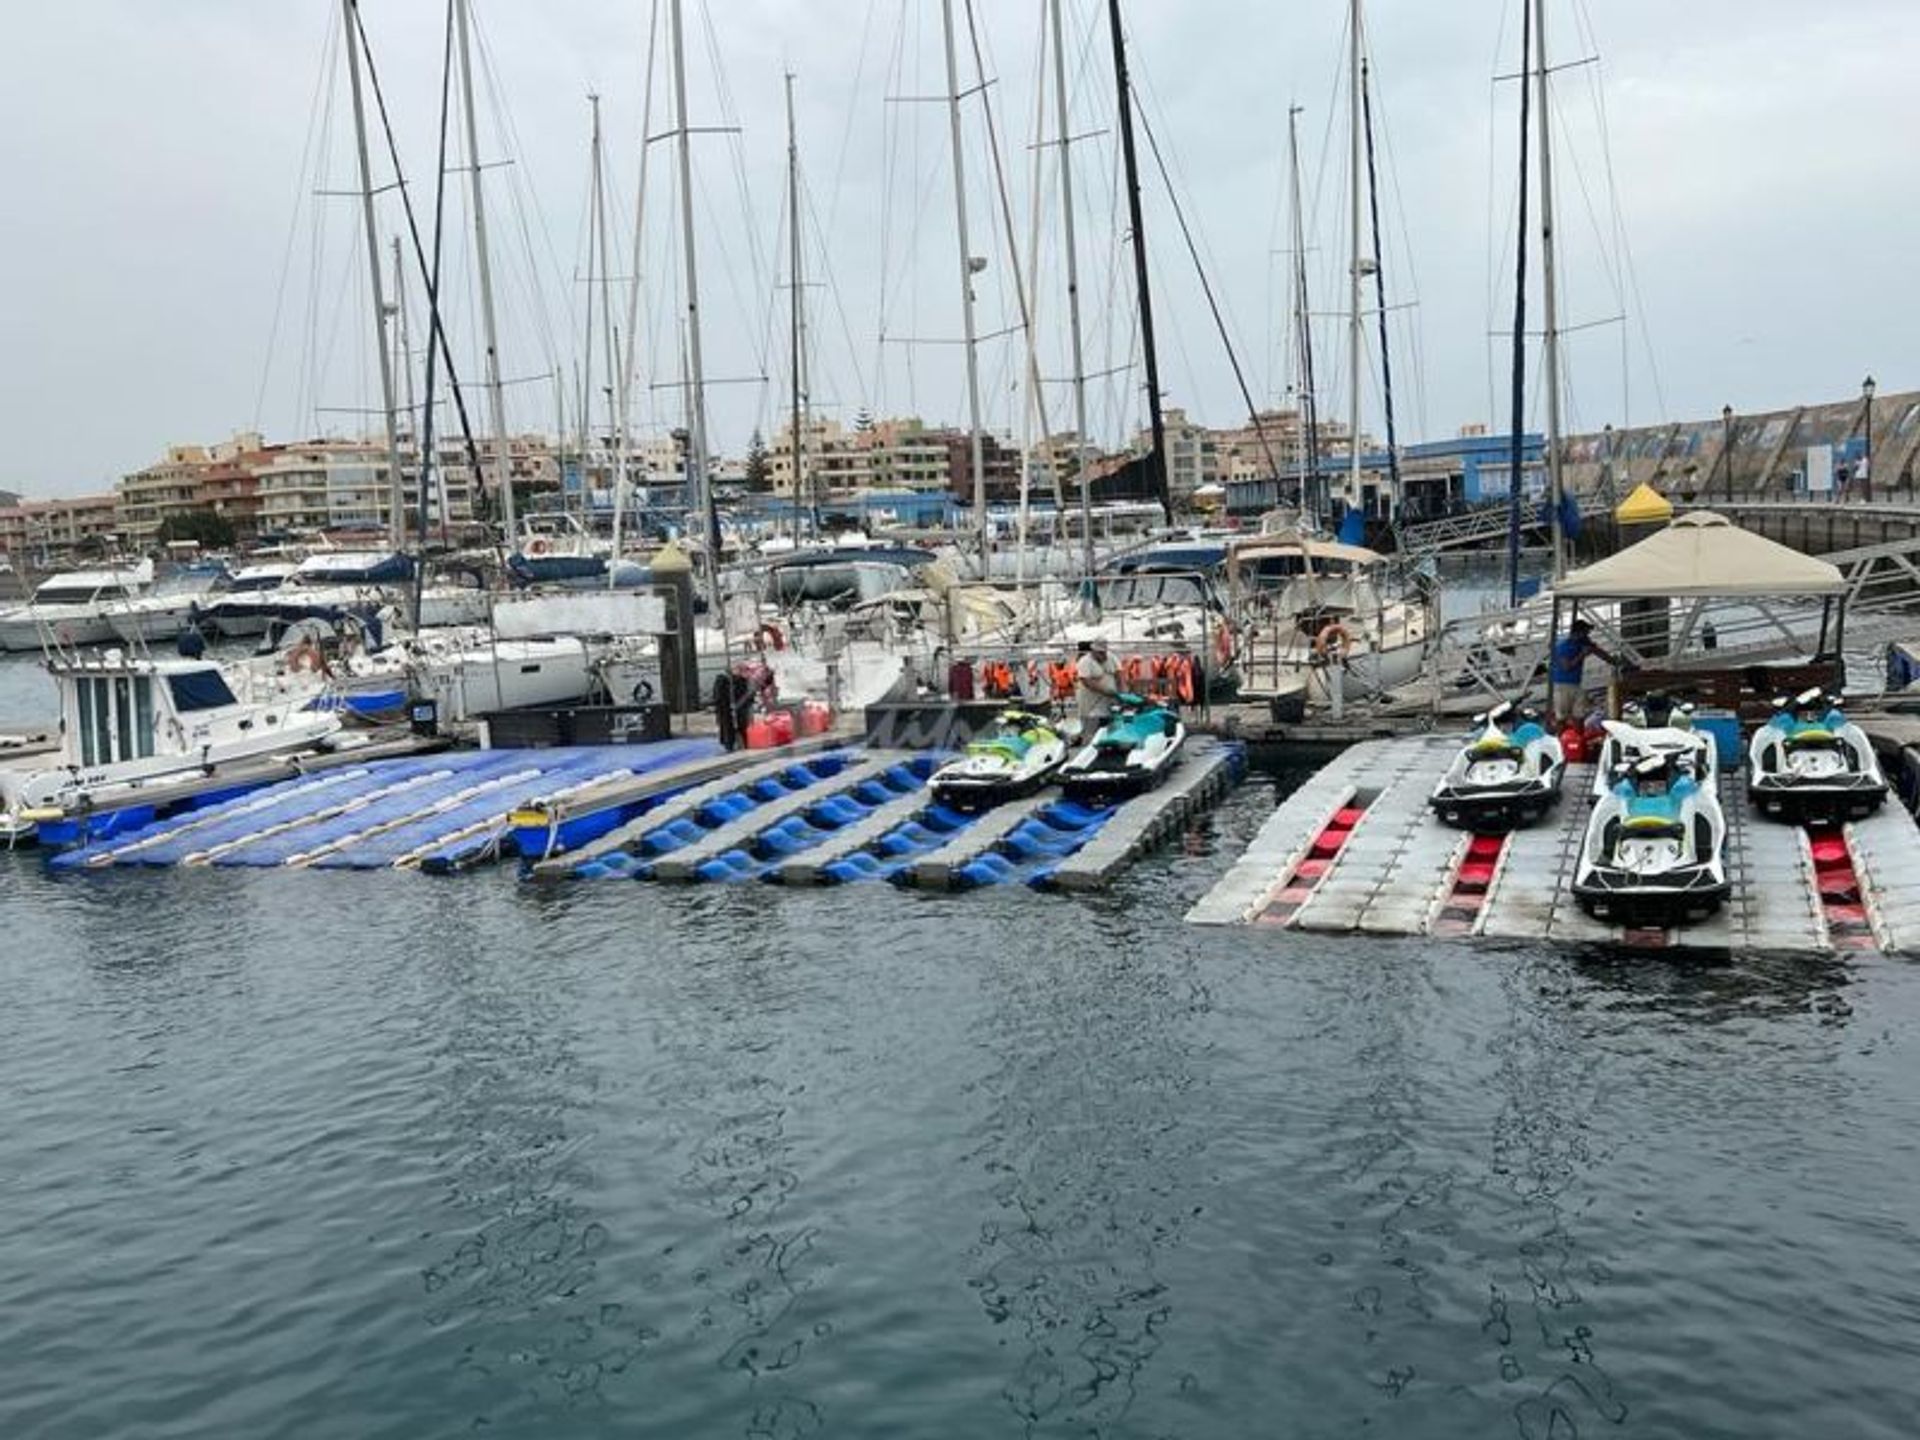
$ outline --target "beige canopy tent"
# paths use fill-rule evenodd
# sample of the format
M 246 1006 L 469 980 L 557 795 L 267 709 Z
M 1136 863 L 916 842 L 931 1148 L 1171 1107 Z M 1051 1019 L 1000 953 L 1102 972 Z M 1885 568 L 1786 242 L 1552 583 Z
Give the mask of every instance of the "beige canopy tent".
M 1680 655 L 1698 638 L 1704 651 L 1687 668 L 1686 685 L 1698 693 L 1723 692 L 1717 703 L 1740 704 L 1746 677 L 1764 677 L 1753 664 L 1751 645 L 1733 669 L 1722 663 L 1724 685 L 1711 682 L 1717 640 L 1705 613 L 1710 601 L 1731 601 L 1734 622 L 1760 624 L 1776 637 L 1769 643 L 1799 649 L 1811 638 L 1811 659 L 1791 671 L 1800 687 L 1807 683 L 1844 683 L 1843 663 L 1846 582 L 1837 567 L 1741 528 L 1716 512 L 1698 511 L 1681 515 L 1660 531 L 1595 564 L 1570 572 L 1553 590 L 1552 636 L 1563 635 L 1563 614 L 1597 602 L 1610 602 L 1590 617 L 1629 650 L 1623 658 L 1642 662 Z M 1821 604 L 1817 637 L 1810 637 L 1791 611 L 1780 611 L 1774 601 L 1818 600 Z M 1644 672 L 1634 677 L 1635 689 L 1663 688 L 1675 678 L 1671 672 Z
M 1554 589 L 1559 599 L 1830 597 L 1844 592 L 1844 580 L 1837 567 L 1742 529 L 1717 512 L 1701 511 L 1684 514 L 1662 530 L 1607 559 L 1569 573 Z

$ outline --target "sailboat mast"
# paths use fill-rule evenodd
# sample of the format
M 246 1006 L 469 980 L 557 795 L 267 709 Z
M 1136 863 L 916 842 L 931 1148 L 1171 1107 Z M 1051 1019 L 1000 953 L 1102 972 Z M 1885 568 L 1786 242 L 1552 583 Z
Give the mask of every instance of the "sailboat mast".
M 1054 53 L 1054 83 L 1059 135 L 1060 175 L 1075 424 L 1074 470 L 1080 482 L 1080 504 L 1083 574 L 1092 575 L 1095 565 L 1090 489 L 1084 468 L 1088 421 L 1084 356 L 1080 301 L 1074 199 L 1071 166 L 1071 136 L 1064 47 L 1062 0 L 1051 0 L 1051 35 Z
M 594 254 L 604 230 L 602 210 L 602 140 L 598 94 L 588 94 L 591 116 L 589 218 L 589 233 L 587 239 L 586 307 L 583 366 L 579 387 L 580 509 L 583 519 L 587 509 L 594 361 L 594 329 L 596 288 L 593 270 Z M 604 271 L 606 258 L 602 253 L 601 262 Z
M 811 528 L 816 538 L 820 535 L 821 518 L 818 494 L 812 489 L 806 469 L 806 434 L 805 319 L 801 206 L 793 73 L 786 72 L 785 87 L 788 146 L 790 321 L 790 402 L 791 412 L 790 431 L 793 471 L 793 499 L 797 508 L 803 491 L 807 494 Z
M 342 6 L 361 192 L 364 231 L 382 389 L 388 471 L 388 507 L 390 540 L 395 551 L 405 548 L 404 497 L 396 421 L 396 391 L 387 337 L 381 256 L 378 241 L 362 85 L 356 0 L 342 0 Z
M 1361 91 L 1362 75 L 1361 0 L 1351 0 L 1349 14 L 1350 47 L 1349 68 L 1350 131 L 1349 216 L 1350 257 L 1349 272 L 1349 471 L 1346 501 L 1348 508 L 1358 507 L 1362 494 L 1360 437 L 1361 385 L 1364 338 L 1362 303 L 1363 261 L 1361 238 L 1363 187 L 1363 168 Z
M 693 186 L 684 47 L 683 0 L 672 0 L 670 15 L 675 87 L 677 146 L 681 201 L 682 243 L 686 297 L 687 409 L 690 453 L 688 459 L 689 499 L 700 507 L 706 538 L 710 608 L 716 623 L 724 625 L 719 573 L 721 540 L 718 517 L 707 473 L 707 443 L 703 361 L 696 259 Z
M 456 17 L 469 174 L 470 199 L 473 218 L 485 361 L 485 373 L 492 441 L 491 467 L 494 491 L 500 505 L 504 539 L 509 551 L 514 546 L 517 526 L 506 440 L 506 425 L 485 208 L 478 145 L 471 58 L 469 0 L 456 0 Z
M 1129 215 L 1149 409 L 1152 450 L 1148 469 L 1167 525 L 1173 521 L 1165 453 L 1164 421 L 1156 350 L 1139 177 L 1133 123 L 1132 98 L 1126 56 L 1120 0 L 1109 0 L 1109 17 L 1116 82 L 1117 104 L 1129 207 Z
M 973 498 L 982 576 L 988 573 L 990 530 L 987 512 L 983 438 L 977 357 L 977 341 L 973 276 L 975 267 L 970 244 L 966 198 L 958 62 L 952 0 L 942 0 L 947 86 L 961 280 L 963 296 L 963 332 L 968 399 Z
M 1290 106 L 1288 123 L 1292 246 L 1293 252 L 1293 307 L 1298 349 L 1298 451 L 1301 459 L 1299 496 L 1302 513 L 1308 520 L 1317 522 L 1319 518 L 1314 492 L 1319 476 L 1318 416 L 1308 291 L 1304 218 L 1301 195 L 1297 124 L 1302 106 Z
M 403 378 L 402 401 L 406 418 L 405 434 L 417 444 L 419 435 L 418 422 L 418 402 L 414 388 L 401 241 L 397 235 L 391 239 L 393 286 L 392 312 L 395 318 L 395 331 L 393 337 L 395 365 Z
M 627 301 L 624 346 L 617 385 L 616 461 L 613 502 L 611 560 L 607 570 L 610 590 L 617 583 L 617 562 L 622 550 L 623 507 L 628 489 L 627 479 L 630 469 L 632 407 L 641 277 L 644 272 L 644 226 L 649 179 L 657 44 L 660 14 L 659 0 L 650 7 L 640 132 L 641 136 L 638 179 L 633 220 L 632 257 Z
M 1541 195 L 1541 255 L 1543 291 L 1543 365 L 1547 404 L 1547 460 L 1552 551 L 1552 578 L 1557 583 L 1565 572 L 1566 549 L 1562 515 L 1563 491 L 1561 429 L 1561 394 L 1555 268 L 1554 191 L 1551 169 L 1549 75 L 1545 30 L 1545 0 L 1534 0 L 1535 49 L 1537 60 L 1537 115 Z
M 617 334 L 612 301 L 611 252 L 609 240 L 609 207 L 605 190 L 604 163 L 596 165 L 596 193 L 597 231 L 601 270 L 599 278 L 605 366 L 607 371 L 606 400 L 608 415 L 607 439 L 616 445 L 620 418 L 615 414 L 618 385 Z M 610 481 L 616 496 L 619 488 L 617 465 L 610 463 Z M 586 507 L 587 490 L 583 483 L 583 513 Z M 596 131 L 598 118 L 598 103 L 596 99 L 595 107 Z M 610 563 L 609 572 L 610 578 L 614 568 Z M 608 456 L 611 463 L 617 457 Z

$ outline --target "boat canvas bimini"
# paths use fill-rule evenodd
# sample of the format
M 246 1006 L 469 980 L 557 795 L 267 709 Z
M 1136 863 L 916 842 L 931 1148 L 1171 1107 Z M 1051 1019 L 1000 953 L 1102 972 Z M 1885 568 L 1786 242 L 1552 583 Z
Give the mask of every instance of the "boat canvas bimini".
M 53 752 L 32 755 L 0 771 L 0 841 L 28 838 L 38 825 L 138 796 L 143 789 L 217 773 L 238 763 L 327 751 L 338 744 L 342 722 L 337 714 L 305 708 L 310 697 L 300 690 L 255 700 L 237 697 L 220 665 L 204 660 L 138 658 L 113 650 L 84 657 L 65 656 L 47 662 L 60 696 L 60 744 Z

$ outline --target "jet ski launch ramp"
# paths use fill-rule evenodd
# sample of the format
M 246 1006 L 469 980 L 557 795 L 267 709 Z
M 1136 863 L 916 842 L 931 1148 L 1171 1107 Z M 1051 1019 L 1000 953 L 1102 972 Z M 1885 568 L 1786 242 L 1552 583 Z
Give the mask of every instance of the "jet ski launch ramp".
M 1748 805 L 1743 772 L 1723 770 L 1719 793 L 1728 824 L 1725 860 L 1732 896 L 1712 918 L 1664 930 L 1630 929 L 1592 919 L 1575 903 L 1572 884 L 1591 808 L 1592 766 L 1569 765 L 1559 801 L 1540 821 L 1505 836 L 1478 836 L 1445 827 L 1428 808 L 1431 792 L 1463 741 L 1457 736 L 1367 741 L 1342 753 L 1282 802 L 1229 871 L 1186 916 L 1192 924 L 1246 924 L 1323 933 L 1344 932 L 1686 949 L 1723 952 L 1828 954 L 1854 950 L 1920 955 L 1920 827 L 1896 805 L 1842 826 L 1808 829 L 1763 819 Z

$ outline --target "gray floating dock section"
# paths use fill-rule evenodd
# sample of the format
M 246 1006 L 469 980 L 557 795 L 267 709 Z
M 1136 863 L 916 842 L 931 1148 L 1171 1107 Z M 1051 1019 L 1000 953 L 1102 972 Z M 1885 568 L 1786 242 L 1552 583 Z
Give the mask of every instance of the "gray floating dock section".
M 1158 843 L 1195 813 L 1210 806 L 1232 786 L 1239 755 L 1232 746 L 1210 737 L 1190 738 L 1176 770 L 1160 787 L 1124 802 L 1085 846 L 1060 863 L 1052 872 L 1047 883 L 1063 890 L 1092 890 L 1104 886 L 1120 868 Z
M 1350 804 L 1357 792 L 1356 777 L 1387 748 L 1387 742 L 1371 741 L 1357 745 L 1314 774 L 1282 802 L 1228 872 L 1187 914 L 1188 923 L 1227 925 L 1248 923 L 1262 912 L 1336 812 Z
M 671 881 L 695 879 L 700 866 L 725 852 L 745 845 L 783 819 L 814 807 L 831 796 L 847 791 L 895 760 L 891 755 L 866 754 L 853 759 L 834 776 L 764 804 L 719 827 L 697 841 L 651 862 L 651 872 L 654 879 Z
M 1459 871 L 1469 838 L 1432 818 L 1425 801 L 1459 739 L 1369 741 L 1341 753 L 1279 806 L 1241 858 L 1186 917 L 1196 924 L 1236 924 L 1260 919 L 1337 811 L 1364 802 L 1364 811 L 1342 846 L 1284 922 L 1291 928 L 1417 935 L 1433 933 Z M 1665 932 L 1664 943 L 1681 948 L 1783 953 L 1825 953 L 1834 950 L 1806 830 L 1761 818 L 1752 811 L 1740 770 L 1721 775 L 1719 796 L 1728 827 L 1726 856 L 1732 895 L 1714 917 Z M 1585 915 L 1571 890 L 1593 804 L 1591 767 L 1568 769 L 1560 800 L 1539 822 L 1509 835 L 1469 930 L 1477 936 L 1574 944 L 1621 943 L 1628 932 Z M 1906 812 L 1893 805 L 1844 828 L 1876 946 L 1886 953 L 1920 953 L 1920 829 Z
M 1458 742 L 1411 741 L 1387 747 L 1355 780 L 1361 789 L 1378 789 L 1312 893 L 1292 916 L 1290 924 L 1303 930 L 1341 932 L 1365 928 L 1375 933 L 1426 933 L 1449 869 L 1448 859 L 1458 848 L 1459 835 L 1436 822 L 1427 803 L 1435 784 L 1458 748 Z M 1405 928 L 1387 931 L 1395 917 Z
M 655 782 L 649 789 L 629 796 L 629 803 L 691 783 L 695 786 L 585 845 L 537 863 L 530 872 L 535 879 L 565 879 L 580 865 L 615 852 L 630 852 L 644 836 L 668 824 L 691 815 L 716 798 L 789 769 L 820 751 L 816 748 L 800 755 L 785 747 L 769 757 L 762 751 L 738 751 L 673 769 L 650 777 Z
M 904 872 L 904 876 L 915 888 L 952 889 L 959 873 L 964 867 L 991 850 L 1023 821 L 1045 805 L 1059 799 L 1056 792 L 1044 789 L 1033 794 L 995 807 L 942 846 L 917 860 Z
M 811 885 L 825 883 L 827 866 L 865 849 L 882 837 L 914 818 L 932 802 L 929 789 L 922 787 L 881 805 L 865 818 L 833 834 L 830 839 L 787 860 L 770 872 L 772 880 L 789 885 Z
M 1878 945 L 1886 953 L 1920 953 L 1920 830 L 1895 797 L 1891 798 L 1871 817 L 1850 823 L 1845 828 L 1863 898 Z

